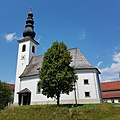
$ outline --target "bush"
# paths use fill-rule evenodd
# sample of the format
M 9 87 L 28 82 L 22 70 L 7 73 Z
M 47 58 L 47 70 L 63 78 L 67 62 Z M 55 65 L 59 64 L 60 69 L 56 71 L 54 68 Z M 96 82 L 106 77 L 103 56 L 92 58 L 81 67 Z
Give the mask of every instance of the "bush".
M 12 96 L 12 94 L 11 90 L 8 86 L 7 87 L 5 83 L 0 82 L 0 109 L 6 108 L 5 107 L 9 104 L 7 103 L 12 101 L 11 94 Z

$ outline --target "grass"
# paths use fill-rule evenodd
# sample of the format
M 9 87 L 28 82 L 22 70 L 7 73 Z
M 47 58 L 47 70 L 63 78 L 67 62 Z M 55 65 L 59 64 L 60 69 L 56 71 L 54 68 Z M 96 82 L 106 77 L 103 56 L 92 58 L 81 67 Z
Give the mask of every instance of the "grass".
M 112 104 L 99 104 L 95 105 L 81 105 L 77 107 L 73 107 L 70 105 L 62 105 L 59 107 L 58 107 L 55 105 L 42 105 L 24 106 L 19 106 L 8 108 L 7 108 L 4 110 L 0 111 L 0 120 L 120 120 L 120 105 Z

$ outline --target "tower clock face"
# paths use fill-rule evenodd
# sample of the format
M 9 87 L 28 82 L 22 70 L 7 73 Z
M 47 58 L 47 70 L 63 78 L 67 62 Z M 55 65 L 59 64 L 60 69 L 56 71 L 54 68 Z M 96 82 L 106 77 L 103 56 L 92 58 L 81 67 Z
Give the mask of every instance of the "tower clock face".
M 21 58 L 21 60 L 25 60 L 25 55 L 22 55 Z

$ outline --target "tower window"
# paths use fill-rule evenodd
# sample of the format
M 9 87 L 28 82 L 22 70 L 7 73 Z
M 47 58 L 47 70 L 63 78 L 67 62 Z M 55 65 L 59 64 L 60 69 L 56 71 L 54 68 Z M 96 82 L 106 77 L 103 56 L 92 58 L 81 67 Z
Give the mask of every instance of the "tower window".
M 90 92 L 85 92 L 85 97 L 90 97 Z
M 84 85 L 88 85 L 89 84 L 88 79 L 84 79 Z
M 35 48 L 36 47 L 32 46 L 32 52 L 35 53 Z
M 26 45 L 23 45 L 22 50 L 22 52 L 25 52 L 26 50 Z

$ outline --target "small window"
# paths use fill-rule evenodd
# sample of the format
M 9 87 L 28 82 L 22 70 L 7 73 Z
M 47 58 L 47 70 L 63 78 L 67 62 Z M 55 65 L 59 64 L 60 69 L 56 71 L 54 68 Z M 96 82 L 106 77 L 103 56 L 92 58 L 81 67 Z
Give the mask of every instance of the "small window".
M 26 45 L 23 45 L 22 50 L 22 52 L 25 52 L 26 50 Z
M 90 97 L 90 92 L 85 92 L 85 97 Z
M 35 53 L 35 48 L 36 47 L 32 46 L 32 52 Z
M 84 84 L 87 85 L 89 84 L 88 79 L 84 79 Z
M 41 88 L 38 82 L 37 87 L 37 94 L 40 94 L 41 92 Z

